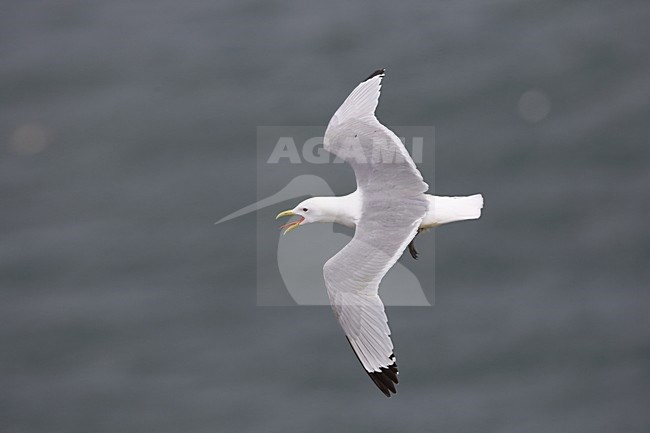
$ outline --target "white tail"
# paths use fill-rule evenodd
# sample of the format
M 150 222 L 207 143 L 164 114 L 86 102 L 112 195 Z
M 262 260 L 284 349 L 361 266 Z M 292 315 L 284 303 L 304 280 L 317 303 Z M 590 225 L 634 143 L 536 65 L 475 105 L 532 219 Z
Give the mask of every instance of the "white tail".
M 434 227 L 440 225 L 457 221 L 477 219 L 481 216 L 481 210 L 483 207 L 483 197 L 480 193 L 475 195 L 464 197 L 448 197 L 427 195 L 429 202 L 429 210 L 422 223 L 420 228 Z

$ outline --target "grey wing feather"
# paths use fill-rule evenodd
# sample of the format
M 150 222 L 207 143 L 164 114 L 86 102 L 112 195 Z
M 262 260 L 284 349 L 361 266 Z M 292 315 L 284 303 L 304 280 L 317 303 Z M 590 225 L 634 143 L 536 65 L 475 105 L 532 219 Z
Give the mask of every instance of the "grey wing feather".
M 396 383 L 396 368 L 392 342 L 383 304 L 378 295 L 378 286 L 383 277 L 394 264 L 414 236 L 427 210 L 427 201 L 424 194 L 428 187 L 398 137 L 375 118 L 374 111 L 378 102 L 383 72 L 361 83 L 350 95 L 332 118 L 325 134 L 325 149 L 352 165 L 362 199 L 362 213 L 352 240 L 324 265 L 324 277 L 332 307 L 358 358 L 375 383 L 386 395 L 388 390 L 395 392 L 392 383 Z

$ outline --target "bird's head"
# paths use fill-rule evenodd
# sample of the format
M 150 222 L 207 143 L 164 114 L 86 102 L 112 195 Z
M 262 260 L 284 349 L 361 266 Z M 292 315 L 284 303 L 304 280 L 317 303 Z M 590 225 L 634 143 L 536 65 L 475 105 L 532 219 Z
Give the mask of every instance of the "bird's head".
M 318 197 L 313 197 L 302 202 L 292 209 L 281 212 L 275 217 L 277 218 L 291 216 L 297 216 L 298 219 L 281 226 L 281 229 L 285 229 L 284 234 L 285 234 L 301 225 L 316 222 L 322 222 L 327 220 L 327 215 L 324 208 L 320 205 Z

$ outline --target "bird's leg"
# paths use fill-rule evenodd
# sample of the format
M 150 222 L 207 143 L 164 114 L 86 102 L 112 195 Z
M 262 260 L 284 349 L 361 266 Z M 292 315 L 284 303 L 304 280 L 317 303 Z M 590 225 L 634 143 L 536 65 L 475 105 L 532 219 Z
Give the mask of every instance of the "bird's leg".
M 415 247 L 414 241 L 417 236 L 422 230 L 420 229 L 417 230 L 416 234 L 409 244 L 408 247 L 409 252 L 412 257 L 417 260 L 418 258 L 418 253 Z

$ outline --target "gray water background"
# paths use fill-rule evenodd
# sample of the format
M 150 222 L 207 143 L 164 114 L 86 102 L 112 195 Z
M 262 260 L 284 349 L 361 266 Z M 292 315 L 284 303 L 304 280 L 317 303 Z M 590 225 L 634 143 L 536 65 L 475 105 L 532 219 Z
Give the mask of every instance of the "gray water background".
M 3 1 L 0 7 L 0 432 L 155 432 L 647 432 L 650 428 L 650 293 L 650 199 L 650 3 L 643 1 L 330 1 L 113 1 Z M 328 307 L 256 307 L 256 218 L 254 214 L 214 227 L 213 221 L 256 200 L 256 126 L 261 125 L 324 125 L 352 87 L 378 66 L 388 70 L 378 116 L 387 125 L 436 125 L 436 194 L 485 194 L 486 206 L 481 220 L 444 227 L 436 233 L 436 302 L 434 308 L 392 308 L 388 310 L 401 371 L 398 395 L 386 400 L 361 371 Z M 334 188 L 348 188 L 349 172 L 344 175 L 327 179 Z M 523 94 L 543 95 L 529 108 Z M 277 244 L 260 253 L 274 261 Z M 277 172 L 278 190 L 290 180 Z

